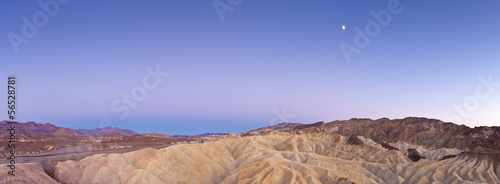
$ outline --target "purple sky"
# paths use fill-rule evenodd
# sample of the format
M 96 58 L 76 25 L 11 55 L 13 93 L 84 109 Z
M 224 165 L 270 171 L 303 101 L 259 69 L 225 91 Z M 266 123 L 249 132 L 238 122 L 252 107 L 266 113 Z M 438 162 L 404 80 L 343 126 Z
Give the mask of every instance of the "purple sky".
M 305 123 L 361 118 L 403 118 L 409 116 L 429 117 L 471 126 L 500 126 L 500 35 L 500 2 L 492 0 L 478 1 L 438 1 L 424 0 L 402 1 L 361 1 L 357 0 L 327 1 L 223 1 L 70 1 L 40 0 L 48 5 L 48 12 L 35 1 L 10 1 L 0 8 L 0 24 L 1 76 L 18 75 L 18 121 L 32 121 L 73 128 L 99 128 L 104 125 L 131 129 L 140 133 L 155 132 L 170 134 L 196 134 L 208 132 L 242 132 L 286 121 Z M 351 54 L 348 61 L 342 49 L 342 43 L 355 47 L 360 52 Z M 157 69 L 169 74 L 156 81 L 146 68 Z M 382 16 L 385 26 L 371 14 L 372 10 L 380 15 L 388 11 L 392 19 Z M 371 40 L 360 40 L 356 27 Z M 121 100 L 123 95 L 130 96 L 132 106 Z M 28 30 L 25 24 L 32 24 L 38 31 Z M 1 105 L 4 113 L 7 120 L 6 105 Z M 150 89 L 142 83 L 145 77 Z M 1 98 L 0 103 L 7 104 L 6 98 Z M 6 83 L 1 88 L 6 91 Z

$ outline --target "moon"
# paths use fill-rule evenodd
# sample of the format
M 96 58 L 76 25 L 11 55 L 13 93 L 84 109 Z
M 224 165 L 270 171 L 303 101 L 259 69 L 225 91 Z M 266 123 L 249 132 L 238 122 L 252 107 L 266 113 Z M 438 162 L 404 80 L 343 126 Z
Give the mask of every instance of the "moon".
M 342 25 L 342 30 L 345 30 L 345 25 Z

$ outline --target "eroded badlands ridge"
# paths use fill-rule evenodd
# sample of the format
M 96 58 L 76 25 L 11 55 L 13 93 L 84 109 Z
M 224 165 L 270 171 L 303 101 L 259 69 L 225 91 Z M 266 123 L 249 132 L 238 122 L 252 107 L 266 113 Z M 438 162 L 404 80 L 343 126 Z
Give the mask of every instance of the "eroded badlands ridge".
M 279 125 L 279 128 L 272 126 L 251 131 L 243 135 L 267 134 L 277 131 L 304 131 L 316 129 L 327 132 L 334 132 L 347 137 L 354 134 L 363 136 L 371 139 L 377 142 L 403 142 L 411 144 L 424 146 L 424 147 L 457 149 L 469 151 L 488 152 L 496 152 L 500 151 L 500 126 L 490 127 L 479 127 L 471 128 L 464 125 L 458 125 L 433 119 L 409 117 L 402 119 L 395 119 L 393 120 L 385 118 L 375 120 L 354 118 L 346 121 L 335 121 L 328 123 L 320 122 L 313 124 L 306 125 L 298 124 L 285 124 L 288 126 Z
M 335 133 L 315 132 L 308 132 L 300 134 L 282 132 L 283 135 L 263 135 L 242 137 L 235 135 L 228 136 L 215 141 L 201 144 L 177 145 L 158 150 L 152 148 L 121 154 L 104 154 L 94 155 L 83 159 L 78 162 L 70 161 L 59 163 L 52 171 L 51 175 L 58 181 L 65 183 L 326 183 L 347 182 L 351 181 L 357 183 L 446 183 L 465 181 L 491 183 L 499 183 L 500 171 L 498 164 L 499 155 L 495 153 L 478 153 L 464 152 L 453 158 L 438 161 L 423 159 L 413 163 L 407 156 L 407 151 L 391 150 L 386 149 L 369 139 L 358 137 L 364 144 L 354 145 L 349 143 L 348 138 Z

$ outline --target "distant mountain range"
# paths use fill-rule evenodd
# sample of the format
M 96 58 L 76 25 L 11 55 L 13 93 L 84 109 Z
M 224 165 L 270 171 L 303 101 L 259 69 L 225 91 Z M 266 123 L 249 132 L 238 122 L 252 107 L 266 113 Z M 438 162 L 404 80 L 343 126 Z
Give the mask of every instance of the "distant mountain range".
M 169 137 L 176 138 L 186 138 L 191 137 L 195 136 L 193 137 L 203 138 L 214 137 L 229 135 L 229 133 L 203 133 L 205 134 L 192 135 L 194 136 L 188 135 L 174 135 Z
M 288 133 L 301 134 L 305 132 L 320 132 L 335 133 L 347 137 L 351 137 L 355 135 L 363 136 L 383 145 L 390 143 L 403 142 L 435 149 L 444 148 L 454 148 L 465 151 L 488 152 L 500 152 L 500 127 L 496 126 L 492 127 L 479 127 L 471 128 L 464 125 L 458 125 L 434 119 L 411 117 L 402 119 L 392 119 L 383 118 L 374 120 L 354 118 L 349 120 L 326 122 L 319 122 L 311 124 L 289 123 L 284 123 L 254 130 L 239 135 L 243 136 L 262 135 Z M 50 142 L 59 142 L 55 140 L 69 139 L 88 140 L 94 137 L 123 135 L 136 138 L 145 137 L 153 139 L 187 139 L 192 140 L 211 139 L 230 135 L 227 133 L 206 133 L 192 136 L 190 135 L 176 135 L 170 136 L 162 134 L 139 134 L 131 130 L 112 127 L 107 127 L 89 130 L 85 129 L 73 129 L 56 126 L 48 123 L 42 124 L 32 122 L 22 123 L 18 122 L 16 125 L 16 134 L 18 134 L 20 139 L 26 140 L 37 139 L 46 139 Z M 5 121 L 1 121 L 0 124 L 0 134 L 2 138 L 6 138 L 10 124 Z M 57 147 L 65 147 L 68 145 L 62 145 Z
M 88 135 L 94 135 L 92 136 L 102 135 L 119 134 L 129 136 L 135 135 L 139 134 L 131 130 L 126 129 L 122 129 L 115 127 L 105 127 L 103 128 L 93 129 L 89 130 L 85 129 L 77 129 L 76 131 L 81 134 Z
M 128 129 L 122 129 L 115 127 L 108 127 L 93 129 L 73 129 L 61 127 L 58 127 L 49 123 L 44 123 L 44 124 L 32 122 L 22 123 L 17 121 L 16 128 L 16 134 L 30 135 L 39 134 L 50 134 L 68 136 L 101 136 L 114 134 L 118 134 L 128 136 L 138 135 L 140 134 Z M 230 133 L 203 133 L 205 134 L 193 135 L 179 135 L 167 136 L 174 138 L 183 138 L 196 137 L 201 138 L 216 137 L 222 135 L 227 135 Z M 0 130 L 5 130 L 9 128 L 9 124 L 5 121 L 0 121 Z M 0 131 L 0 135 L 9 133 L 6 131 Z M 162 138 L 163 137 L 168 135 L 161 134 Z
M 88 130 L 86 129 L 78 129 L 76 130 L 68 128 L 60 127 L 47 123 L 41 124 L 33 122 L 10 124 L 6 121 L 0 121 L 0 142 L 8 142 L 10 138 L 8 128 L 15 124 L 17 144 L 16 153 L 17 156 L 32 154 L 39 154 L 54 151 L 60 153 L 59 149 L 74 147 L 69 152 L 89 152 L 102 150 L 123 149 L 130 149 L 159 146 L 165 146 L 175 144 L 200 142 L 201 138 L 194 137 L 182 138 L 184 137 L 175 138 L 164 134 L 150 133 L 139 134 L 131 130 L 109 127 Z M 9 149 L 3 143 L 0 147 L 0 158 L 9 155 Z M 48 165 L 43 166 L 48 168 Z
M 22 123 L 18 122 L 16 125 L 16 134 L 30 135 L 37 134 L 44 134 L 65 135 L 69 135 L 76 136 L 80 135 L 99 136 L 104 135 L 119 134 L 127 136 L 137 135 L 137 133 L 131 130 L 126 129 L 122 129 L 114 127 L 107 127 L 88 130 L 86 129 L 79 129 L 75 130 L 67 128 L 62 127 L 58 127 L 54 125 L 47 123 L 43 124 L 32 122 Z M 10 125 L 5 121 L 0 121 L 0 130 L 4 130 L 8 129 Z M 0 135 L 9 133 L 6 131 L 0 131 Z

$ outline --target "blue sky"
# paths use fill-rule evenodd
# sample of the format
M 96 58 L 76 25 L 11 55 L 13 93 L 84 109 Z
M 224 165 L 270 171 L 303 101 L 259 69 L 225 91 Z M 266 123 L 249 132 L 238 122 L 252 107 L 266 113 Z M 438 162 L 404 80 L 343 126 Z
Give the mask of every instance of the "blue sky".
M 498 9 L 500 2 L 492 0 L 476 1 L 438 1 L 424 0 L 402 1 L 362 1 L 358 0 L 320 1 L 279 0 L 273 1 L 192 1 L 70 1 L 40 0 L 41 4 L 58 5 L 57 12 L 53 5 L 47 11 L 35 1 L 9 2 L 0 8 L 0 49 L 2 54 L 0 72 L 5 77 L 14 73 L 18 79 L 18 122 L 32 121 L 73 128 L 98 128 L 105 125 L 131 129 L 140 133 L 155 132 L 170 134 L 195 134 L 209 132 L 242 132 L 285 121 L 308 123 L 359 118 L 403 118 L 409 116 L 429 117 L 471 126 L 500 126 L 500 72 L 500 35 L 500 13 Z M 356 26 L 365 34 L 367 24 L 373 36 L 368 36 L 370 42 L 357 53 L 352 54 L 348 63 L 340 45 L 344 43 L 355 46 Z M 147 84 L 158 84 L 154 89 L 144 89 L 143 79 L 151 74 L 146 67 L 155 70 L 158 65 L 159 70 L 168 74 L 159 82 L 150 77 Z M 388 12 L 392 5 L 401 11 L 392 15 L 387 25 L 383 27 L 369 12 Z M 121 101 L 122 95 L 142 94 L 134 109 Z M 23 31 L 23 16 L 36 28 L 37 33 Z M 222 21 L 213 2 L 233 9 L 222 13 Z M 12 44 L 12 34 L 26 39 L 27 43 Z M 129 109 L 126 116 L 123 108 Z

